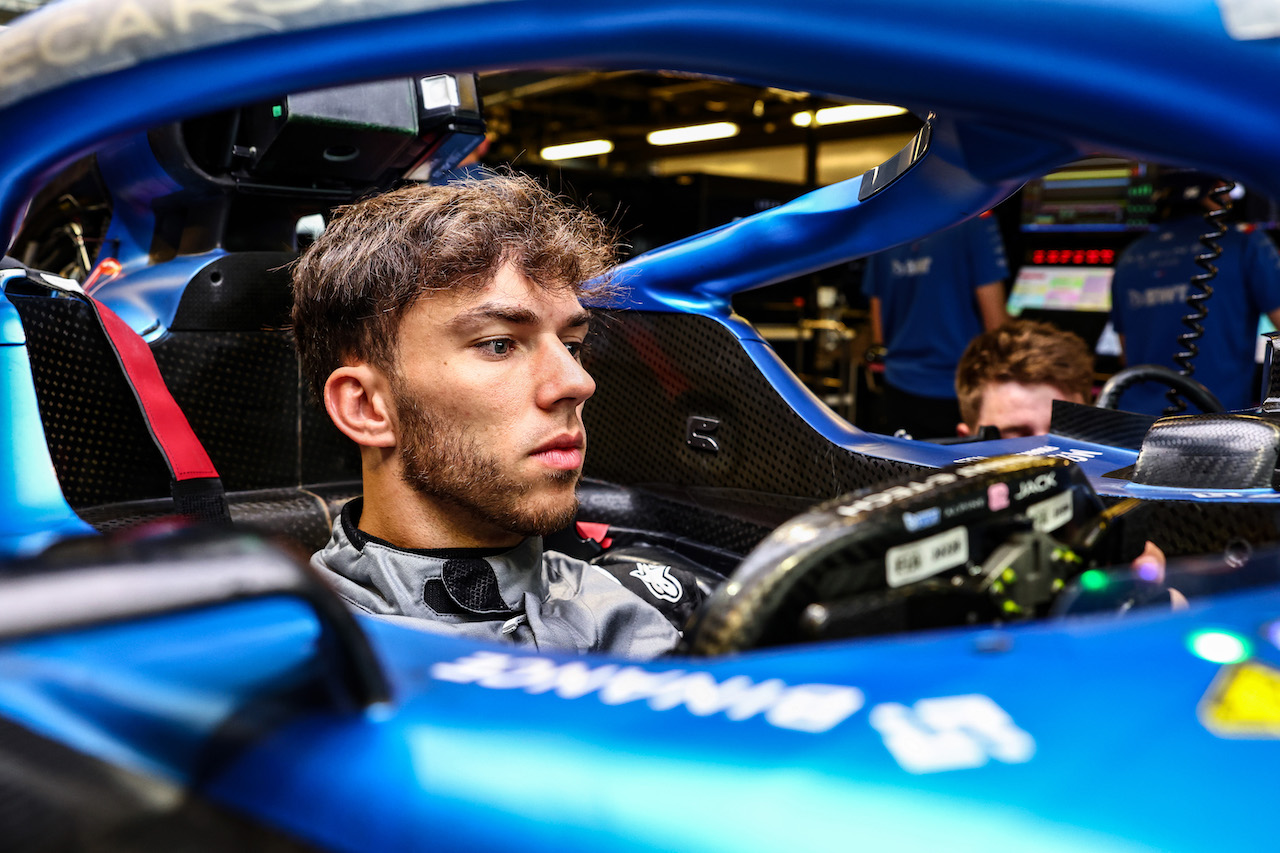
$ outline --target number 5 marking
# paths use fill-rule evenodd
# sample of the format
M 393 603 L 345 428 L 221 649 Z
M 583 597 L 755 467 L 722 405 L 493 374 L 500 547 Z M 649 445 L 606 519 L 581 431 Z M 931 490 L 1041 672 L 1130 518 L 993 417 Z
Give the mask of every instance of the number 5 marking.
M 885 745 L 903 768 L 911 773 L 927 773 L 983 766 L 991 758 L 1007 763 L 1022 763 L 1030 760 L 1036 750 L 1033 737 L 1017 726 L 1008 714 L 987 696 L 976 694 L 919 700 L 912 708 L 896 703 L 883 703 L 872 709 L 869 716 L 870 723 L 883 737 Z

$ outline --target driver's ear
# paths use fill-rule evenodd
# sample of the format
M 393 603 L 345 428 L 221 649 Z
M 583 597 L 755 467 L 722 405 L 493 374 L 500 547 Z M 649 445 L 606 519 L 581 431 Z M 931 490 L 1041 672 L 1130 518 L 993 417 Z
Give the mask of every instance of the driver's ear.
M 329 376 L 324 388 L 324 403 L 329 416 L 338 429 L 361 446 L 378 447 L 395 447 L 397 440 L 390 391 L 390 384 L 382 371 L 364 362 L 340 367 Z
M 956 431 L 957 436 L 962 437 L 970 437 L 973 432 L 967 424 L 962 422 L 957 424 Z

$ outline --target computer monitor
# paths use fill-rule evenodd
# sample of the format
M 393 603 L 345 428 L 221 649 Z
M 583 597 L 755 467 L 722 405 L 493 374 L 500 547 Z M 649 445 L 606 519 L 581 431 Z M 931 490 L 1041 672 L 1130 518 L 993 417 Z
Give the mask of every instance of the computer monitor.
M 1008 300 L 1008 311 L 1011 316 L 1019 316 L 1028 309 L 1109 313 L 1111 305 L 1110 291 L 1114 268 L 1102 266 L 1047 266 L 1025 265 L 1018 272 Z
M 1110 287 L 1114 269 L 1104 266 L 1052 266 L 1024 265 L 1020 269 L 1012 287 L 1007 306 L 1010 315 L 1049 323 L 1060 329 L 1076 333 L 1098 354 L 1103 354 L 1097 347 L 1104 345 L 1110 316 Z
M 1122 158 L 1095 157 L 1076 162 L 1028 183 L 1023 191 L 1021 230 L 1025 232 L 1070 232 L 1145 231 L 1154 213 L 1152 173 L 1147 164 Z

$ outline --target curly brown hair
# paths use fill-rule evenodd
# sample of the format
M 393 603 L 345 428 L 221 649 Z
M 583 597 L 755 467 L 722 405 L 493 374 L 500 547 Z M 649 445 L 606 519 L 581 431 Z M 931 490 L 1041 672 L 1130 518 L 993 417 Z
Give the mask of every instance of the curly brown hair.
M 1014 382 L 1026 385 L 1050 385 L 1069 397 L 1076 396 L 1083 400 L 1091 399 L 1093 378 L 1093 358 L 1084 341 L 1076 334 L 1061 330 L 1048 323 L 1028 320 L 1012 320 L 974 338 L 967 347 L 958 364 L 955 383 L 963 421 L 972 428 L 976 426 L 986 384 L 993 382 Z
M 538 287 L 571 289 L 582 299 L 600 304 L 619 298 L 607 273 L 615 261 L 618 243 L 613 232 L 599 217 L 550 192 L 530 177 L 516 173 L 491 173 L 441 186 L 411 185 L 338 209 L 322 235 L 300 256 L 292 271 L 294 299 L 292 321 L 302 369 L 317 399 L 322 401 L 324 384 L 335 369 L 352 360 L 366 361 L 394 375 L 396 337 L 404 314 L 425 293 L 446 289 L 480 290 L 509 262 Z

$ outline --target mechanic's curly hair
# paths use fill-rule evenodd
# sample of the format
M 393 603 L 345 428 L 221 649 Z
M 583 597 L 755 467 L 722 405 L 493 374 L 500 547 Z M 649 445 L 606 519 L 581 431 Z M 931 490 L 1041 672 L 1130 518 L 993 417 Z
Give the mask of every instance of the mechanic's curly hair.
M 301 256 L 292 270 L 294 301 L 292 320 L 303 371 L 318 399 L 322 401 L 324 384 L 335 369 L 353 360 L 366 361 L 394 375 L 397 334 L 403 315 L 419 298 L 434 290 L 483 288 L 508 261 L 540 288 L 571 288 L 581 299 L 605 305 L 619 296 L 608 274 L 619 246 L 613 231 L 598 217 L 551 193 L 531 177 L 512 172 L 488 173 L 441 186 L 411 185 L 340 208 L 321 236 Z
M 1014 382 L 1027 385 L 1046 384 L 1058 389 L 1065 396 L 1076 396 L 1085 401 L 1092 399 L 1093 358 L 1084 341 L 1076 334 L 1056 328 L 1049 323 L 1026 320 L 1012 320 L 974 338 L 967 347 L 958 364 L 955 383 L 962 419 L 971 428 L 976 427 L 986 384 L 990 382 Z

